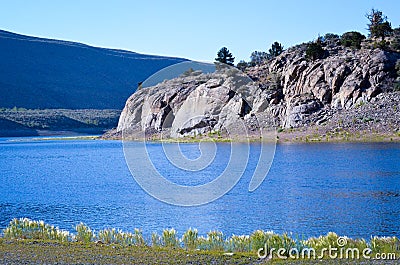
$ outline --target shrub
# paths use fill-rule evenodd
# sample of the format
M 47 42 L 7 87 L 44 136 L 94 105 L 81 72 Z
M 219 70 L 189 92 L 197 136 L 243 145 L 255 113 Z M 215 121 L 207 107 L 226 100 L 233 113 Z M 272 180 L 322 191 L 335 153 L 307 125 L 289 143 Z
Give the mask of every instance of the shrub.
M 267 79 L 268 89 L 271 91 L 278 91 L 282 88 L 281 85 L 281 78 L 282 80 L 281 74 L 280 74 L 276 72 L 272 72 L 268 74 Z
M 374 253 L 390 253 L 398 251 L 399 244 L 400 242 L 398 238 L 394 237 L 378 237 L 374 236 L 376 237 L 371 237 L 370 244 L 369 242 L 369 247 L 371 248 Z
M 250 252 L 251 248 L 251 241 L 249 236 L 245 235 L 232 235 L 227 242 L 228 246 L 227 248 L 231 251 L 240 252 Z
M 249 62 L 253 65 L 259 65 L 265 61 L 269 59 L 269 57 L 267 53 L 265 52 L 259 51 L 255 51 L 251 53 L 250 59 L 251 61 Z
M 242 60 L 237 64 L 237 68 L 242 71 L 243 71 L 248 67 L 250 66 L 248 63 L 243 60 Z
M 351 47 L 356 49 L 360 49 L 361 48 L 361 44 L 362 42 L 366 37 L 360 33 L 355 31 L 351 31 L 353 32 L 347 32 L 343 34 L 340 40 L 341 44 L 342 45 L 346 47 Z
M 394 91 L 400 91 L 400 59 L 398 60 L 397 61 L 395 67 L 397 77 L 395 82 L 394 85 Z
M 393 38 L 390 45 L 391 49 L 395 50 L 396 51 L 400 51 L 400 27 L 393 30 Z
M 198 245 L 200 249 L 206 250 L 210 250 L 223 251 L 225 246 L 225 242 L 224 237 L 222 232 L 218 231 L 211 231 L 207 233 L 207 238 L 201 237 L 198 240 Z
M 162 245 L 166 247 L 174 248 L 179 247 L 179 240 L 177 236 L 177 233 L 175 229 L 171 228 L 172 229 L 164 229 L 162 235 Z
M 132 238 L 132 234 L 128 233 L 124 233 L 120 230 L 116 230 L 115 228 L 111 229 L 107 229 L 101 230 L 98 233 L 97 238 L 104 243 L 109 244 L 131 245 L 133 241 Z
M 400 91 L 400 81 L 396 81 L 394 85 L 394 91 Z
M 223 250 L 224 248 L 224 237 L 222 232 L 218 231 L 211 231 L 207 233 L 207 240 L 209 244 L 211 250 Z
M 328 45 L 336 45 L 336 43 L 340 40 L 340 36 L 336 34 L 332 33 L 328 33 L 326 34 L 325 34 L 323 38 L 324 42 Z
M 159 235 L 155 232 L 154 231 L 151 235 L 151 240 L 153 248 L 155 246 L 161 246 L 162 244 L 161 240 L 161 236 Z
M 373 43 L 373 47 L 374 49 L 378 48 L 384 50 L 388 50 L 390 47 L 390 42 L 385 40 L 380 40 L 382 41 L 377 41 Z
M 134 240 L 134 244 L 138 246 L 142 246 L 146 245 L 146 243 L 143 237 L 143 235 L 142 230 L 135 228 L 134 231 L 133 238 Z
M 4 238 L 15 239 L 31 239 L 50 240 L 54 240 L 62 242 L 71 241 L 72 237 L 69 232 L 61 230 L 57 227 L 47 224 L 42 221 L 33 221 L 27 218 L 22 218 L 18 219 L 13 219 L 9 224 L 3 231 L 4 235 Z
M 128 232 L 122 232 L 121 230 L 117 230 L 114 228 L 112 229 L 105 229 L 98 232 L 97 237 L 98 239 L 104 243 L 111 244 L 119 244 L 123 246 L 128 246 L 132 245 L 141 246 L 145 245 L 145 242 L 143 238 L 142 233 L 139 229 L 135 229 L 133 234 Z
M 183 235 L 182 238 L 182 242 L 183 242 L 186 249 L 196 249 L 198 244 L 198 233 L 197 229 L 193 229 L 189 228 Z
M 336 40 L 340 38 L 340 36 L 336 34 L 332 33 L 326 33 L 323 38 L 324 38 L 325 41 L 330 40 Z
M 189 68 L 189 69 L 185 71 L 180 75 L 183 77 L 187 77 L 192 75 L 195 71 L 193 68 Z
M 88 226 L 83 223 L 79 223 L 75 228 L 76 232 L 75 239 L 76 241 L 85 243 L 89 243 L 95 239 L 95 235 L 93 231 Z
M 306 50 L 306 59 L 313 61 L 318 60 L 316 59 L 321 59 L 323 58 L 325 54 L 325 50 L 323 48 L 321 43 L 319 42 L 312 42 L 308 44 Z

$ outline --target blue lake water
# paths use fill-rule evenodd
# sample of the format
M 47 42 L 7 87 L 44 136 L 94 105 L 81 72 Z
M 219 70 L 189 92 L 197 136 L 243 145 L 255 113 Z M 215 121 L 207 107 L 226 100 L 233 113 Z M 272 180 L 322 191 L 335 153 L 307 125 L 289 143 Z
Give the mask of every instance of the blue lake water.
M 257 229 L 270 230 L 280 233 L 288 231 L 300 236 L 317 236 L 333 231 L 341 235 L 368 238 L 372 235 L 387 236 L 400 235 L 400 144 L 391 143 L 329 144 L 277 144 L 275 158 L 267 178 L 255 192 L 248 192 L 251 173 L 257 162 L 258 144 L 252 144 L 248 169 L 237 185 L 228 194 L 215 201 L 198 207 L 183 207 L 166 204 L 155 199 L 142 190 L 133 178 L 125 162 L 122 143 L 118 141 L 73 140 L 35 141 L 29 139 L 17 138 L 12 141 L 3 137 L 0 141 L 0 228 L 5 228 L 11 219 L 25 217 L 46 222 L 71 231 L 76 224 L 83 222 L 96 230 L 111 227 L 129 231 L 139 227 L 148 235 L 154 231 L 160 232 L 164 228 L 174 227 L 180 235 L 190 227 L 198 228 L 200 235 L 212 230 L 222 230 L 226 235 L 237 234 L 249 234 Z M 209 167 L 196 175 L 188 174 L 180 177 L 181 184 L 197 185 L 210 180 L 212 173 L 223 171 L 229 152 L 229 144 L 219 143 L 215 161 Z M 199 154 L 198 144 L 185 144 L 180 147 L 188 157 L 196 158 Z M 162 149 L 161 144 L 148 144 L 149 153 L 159 154 Z M 162 165 L 159 169 L 174 179 L 174 170 Z

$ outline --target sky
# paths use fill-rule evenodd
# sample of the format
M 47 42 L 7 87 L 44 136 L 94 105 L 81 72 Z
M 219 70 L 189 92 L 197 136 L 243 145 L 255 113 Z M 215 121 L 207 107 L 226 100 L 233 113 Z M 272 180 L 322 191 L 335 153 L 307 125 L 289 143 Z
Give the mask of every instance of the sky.
M 358 31 L 364 34 L 368 34 L 366 29 L 368 21 L 365 16 L 372 8 L 379 9 L 387 16 L 393 27 L 400 27 L 400 0 L 327 0 L 323 1 L 311 0 L 283 0 L 279 1 L 257 0 L 149 0 L 144 1 L 126 0 L 64 0 L 37 0 L 33 1 L 19 0 L 0 0 L 0 29 L 27 35 L 73 41 L 100 47 L 123 49 L 141 53 L 180 57 L 199 61 L 212 62 L 220 48 L 226 46 L 236 58 L 235 62 L 242 60 L 248 61 L 252 51 L 267 51 L 275 40 L 287 47 L 312 40 L 326 33 L 334 33 L 341 34 L 347 31 Z

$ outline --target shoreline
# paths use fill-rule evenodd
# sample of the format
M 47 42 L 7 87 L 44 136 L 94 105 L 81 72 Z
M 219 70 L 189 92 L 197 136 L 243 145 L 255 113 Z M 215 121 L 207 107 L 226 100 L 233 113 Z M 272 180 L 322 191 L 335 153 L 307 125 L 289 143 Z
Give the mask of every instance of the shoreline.
M 350 135 L 345 133 L 339 136 L 328 136 L 323 134 L 319 135 L 315 134 L 293 133 L 283 133 L 281 132 L 276 134 L 276 141 L 269 138 L 265 140 L 257 137 L 236 137 L 232 139 L 224 137 L 203 137 L 205 136 L 178 138 L 165 138 L 167 139 L 151 138 L 144 139 L 142 138 L 122 139 L 122 137 L 104 137 L 104 135 L 94 134 L 96 135 L 90 134 L 85 135 L 79 134 L 73 134 L 65 133 L 61 134 L 57 133 L 53 134 L 24 136 L 1 136 L 0 138 L 6 139 L 9 141 L 19 141 L 19 139 L 28 139 L 34 141 L 78 140 L 101 140 L 118 141 L 137 142 L 168 143 L 196 143 L 205 142 L 228 143 L 257 143 L 262 142 L 266 143 L 287 144 L 313 144 L 318 143 L 322 144 L 327 143 L 400 143 L 400 134 L 384 134 L 378 133 L 370 135 L 366 134 Z
M 254 143 L 260 142 L 282 144 L 292 144 L 301 143 L 305 144 L 316 143 L 400 143 L 400 132 L 396 133 L 372 133 L 362 132 L 352 133 L 345 131 L 334 134 L 325 133 L 319 134 L 306 131 L 282 132 L 277 131 L 274 137 L 269 137 L 263 140 L 262 138 L 253 136 L 245 137 L 236 136 L 231 138 L 223 137 L 198 136 L 194 137 L 172 138 L 161 139 L 158 137 L 138 138 L 124 139 L 124 141 L 143 141 L 161 143 L 187 143 L 210 142 L 224 142 L 243 143 L 247 142 Z M 122 136 L 111 136 L 106 134 L 98 138 L 102 140 L 118 140 L 123 141 Z

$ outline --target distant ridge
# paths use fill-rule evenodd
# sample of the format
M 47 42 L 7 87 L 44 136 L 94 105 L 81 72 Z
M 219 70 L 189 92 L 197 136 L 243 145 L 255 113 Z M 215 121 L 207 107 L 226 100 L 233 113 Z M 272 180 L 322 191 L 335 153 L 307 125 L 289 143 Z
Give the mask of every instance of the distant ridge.
M 73 109 L 122 109 L 127 98 L 136 90 L 137 84 L 164 67 L 187 60 L 181 58 L 147 55 L 123 50 L 100 48 L 74 42 L 33 37 L 0 30 L 0 107 L 11 108 L 15 106 L 34 109 L 56 108 Z

